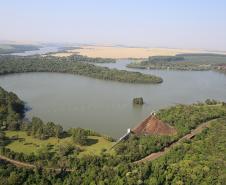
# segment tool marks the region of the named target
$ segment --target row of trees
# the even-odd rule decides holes
[[[63,129],[61,125],[56,125],[56,124],[52,122],[47,122],[45,125],[41,119],[37,117],[33,117],[31,122],[23,122],[23,124],[21,126],[21,130],[23,130],[27,132],[27,134],[32,136],[36,138],[43,139],[47,139],[50,137],[54,137],[58,138],[62,137],[64,133]]]
[[[70,129],[69,129],[67,133],[71,136],[72,136],[72,139],[74,143],[81,145],[85,145],[89,144],[89,140],[88,136],[97,136],[105,138],[107,140],[112,142],[116,140],[115,139],[109,136],[103,135],[91,130],[84,129],[80,128],[72,128]]]
[[[76,62],[82,62],[97,63],[115,63],[116,61],[115,59],[107,58],[99,58],[101,57],[91,58],[86,56],[78,55],[72,55],[68,57],[68,59]]]

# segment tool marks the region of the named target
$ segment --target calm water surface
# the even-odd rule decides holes
[[[131,128],[146,117],[152,111],[179,103],[192,103],[198,101],[202,101],[208,98],[212,98],[226,101],[226,76],[222,74],[210,71],[201,72],[189,71],[176,71],[154,70],[135,70],[160,76],[165,80],[162,84],[154,85],[142,85],[121,83],[94,79],[75,75],[54,73],[37,73],[17,74],[0,76],[0,86],[6,89],[17,93],[21,99],[28,103],[33,109],[27,113],[27,117],[37,116],[46,121],[53,121],[62,124],[65,129],[72,127],[78,127],[89,128],[114,137],[118,137],[124,133],[127,128]],[[113,64],[105,64],[103,65],[113,68],[132,70],[125,67],[129,62],[128,60],[123,60]],[[132,105],[132,98],[140,96],[144,97],[145,105],[141,107]]]

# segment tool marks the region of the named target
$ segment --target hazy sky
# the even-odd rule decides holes
[[[197,48],[226,50],[226,0],[0,0],[0,40],[38,41],[63,42],[93,43],[102,44],[120,44],[138,46],[165,47]]]

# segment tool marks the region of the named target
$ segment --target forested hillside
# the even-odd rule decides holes
[[[4,90],[4,89],[0,87],[0,129],[4,129],[15,130],[18,128],[24,113],[25,109],[24,104],[17,96],[17,95],[11,92],[8,92]]]

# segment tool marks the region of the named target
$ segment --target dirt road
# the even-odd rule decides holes
[[[8,162],[16,166],[17,167],[22,168],[33,169],[37,168],[37,166],[29,163],[23,162],[16,160],[11,159],[7,157],[0,155],[0,160],[3,160]],[[47,168],[49,167],[43,169],[50,170],[58,172],[63,171],[71,172],[75,171],[72,169],[68,169],[54,168]]]
[[[162,151],[158,152],[152,153],[146,157],[140,160],[133,162],[136,163],[142,163],[147,161],[151,161],[156,159],[167,153],[170,149],[181,142],[182,140],[187,139],[191,139],[196,135],[200,133],[206,128],[208,127],[213,120],[206,122],[200,125],[195,129],[191,131],[192,132],[188,134],[183,137],[169,146],[164,148]],[[33,169],[37,168],[37,166],[29,163],[23,162],[16,160],[11,159],[7,157],[0,155],[0,160],[3,160],[8,162],[18,167],[22,168]],[[49,170],[58,171],[58,172],[63,170],[60,168],[45,168],[43,169]],[[75,171],[72,169],[64,169],[64,171],[71,172]]]

